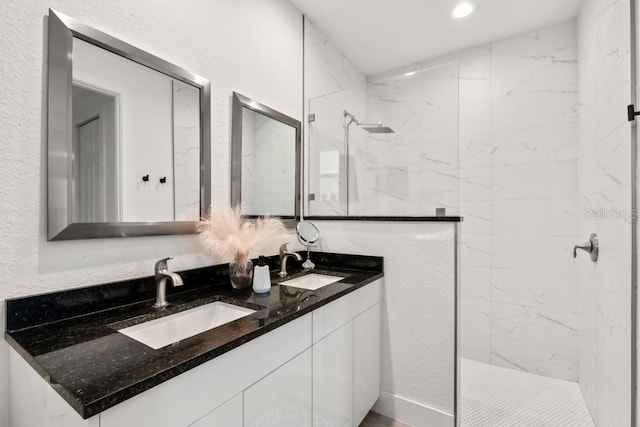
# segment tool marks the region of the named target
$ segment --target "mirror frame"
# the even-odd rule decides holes
[[[48,30],[48,146],[47,183],[48,189],[47,206],[48,240],[60,240],[181,234],[195,234],[197,221],[131,222],[73,223],[72,168],[72,42],[75,37],[171,77],[196,87],[200,90],[200,215],[204,216],[211,202],[211,150],[210,81],[204,78],[93,28],[59,12],[49,9]]]
[[[280,216],[286,228],[294,228],[300,219],[301,211],[301,167],[302,145],[301,122],[276,110],[255,101],[234,91],[232,102],[232,128],[231,169],[231,205],[235,206],[241,203],[242,163],[242,143],[243,107],[271,118],[294,128],[296,132],[295,139],[295,166],[294,215],[290,216]],[[256,216],[248,215],[248,217],[260,217]]]

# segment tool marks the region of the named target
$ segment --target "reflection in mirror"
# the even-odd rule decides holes
[[[232,162],[232,205],[242,204],[245,214],[249,216],[260,216],[269,215],[278,216],[293,221],[284,221],[287,226],[293,227],[298,216],[300,207],[300,176],[301,126],[299,121],[234,92],[233,103]]]
[[[74,96],[72,105],[74,121],[74,139],[73,150],[75,179],[83,191],[74,191],[74,211],[78,212],[77,222],[115,222],[197,220],[199,216],[199,170],[200,155],[199,90],[194,87],[74,37],[72,70]],[[150,176],[149,181],[142,181],[143,176]]]
[[[116,104],[117,106],[117,96],[92,88],[73,83],[73,132],[72,149],[73,157],[72,164],[73,218],[73,222],[118,222],[121,216],[120,207],[119,186],[116,179],[119,175],[118,168],[118,144],[117,139],[118,131]]]
[[[50,240],[101,237],[190,233],[195,232],[195,223],[205,211],[210,199],[209,95],[210,87],[207,80],[61,14],[50,10],[49,27],[49,186],[48,236]]]
[[[263,215],[267,213],[278,216],[293,216],[295,212],[295,181],[296,129],[261,113],[243,107],[242,175],[241,192],[243,200],[244,211],[248,215]]]
[[[312,245],[317,242],[320,236],[319,230],[316,225],[308,221],[300,221],[296,227],[299,239],[302,244],[307,245]]]

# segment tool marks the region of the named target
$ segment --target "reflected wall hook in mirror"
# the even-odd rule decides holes
[[[149,180],[149,176],[148,174],[144,176],[143,175],[142,180],[144,182],[148,182]]]
[[[166,177],[161,177],[159,181],[163,184],[166,183]]]

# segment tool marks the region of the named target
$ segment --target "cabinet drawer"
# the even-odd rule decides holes
[[[250,427],[258,426],[263,427],[311,427],[312,405],[312,350],[308,349],[301,354],[297,356],[249,388],[244,393],[244,427]]]

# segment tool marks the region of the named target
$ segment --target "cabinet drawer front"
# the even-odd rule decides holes
[[[375,281],[316,310],[312,312],[313,318],[313,343],[317,342],[329,334],[348,322],[373,305],[380,302],[380,298],[382,278]]]

